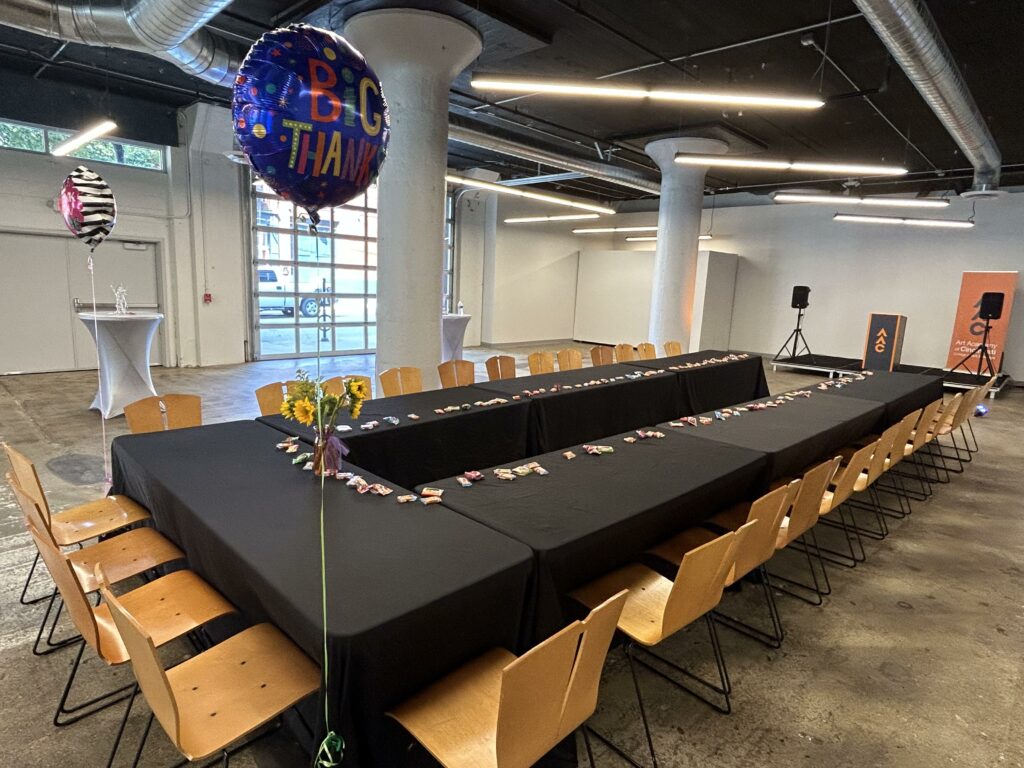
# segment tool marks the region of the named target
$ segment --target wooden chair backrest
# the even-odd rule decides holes
[[[998,376],[992,376],[985,384],[975,389],[978,389],[974,403],[974,407],[983,401],[997,381]],[[972,406],[971,415],[973,415],[974,409]]]
[[[198,395],[169,394],[167,395],[147,397],[125,406],[124,411],[129,429],[133,434],[145,433],[198,426],[202,425],[201,399]]]
[[[593,366],[609,365],[614,362],[612,349],[606,346],[597,345],[591,348],[590,353]]]
[[[806,472],[802,478],[790,511],[787,538],[791,543],[812,528],[818,521],[823,498],[841,463],[841,457],[836,457],[821,463]]]
[[[845,468],[836,473],[837,480],[832,499],[831,509],[835,509],[850,498],[854,492],[855,485],[860,474],[868,468],[878,445],[877,440],[858,449],[851,457]]]
[[[737,541],[741,542],[759,522],[745,524],[735,532],[730,532],[688,552],[683,556],[661,618],[661,638],[667,637],[691,623],[715,607],[720,602],[726,579],[734,564]]]
[[[736,548],[734,565],[727,579],[727,584],[734,583],[753,570],[769,560],[775,553],[776,538],[782,521],[793,502],[802,481],[797,479],[766,494],[753,502],[750,507],[746,523],[757,522],[757,524]]]
[[[615,361],[619,363],[633,361],[636,359],[635,354],[635,348],[630,344],[623,343],[615,345],[614,352]]]
[[[583,365],[582,353],[577,349],[568,348],[559,351],[557,355],[558,369],[562,371],[581,369]]]
[[[102,657],[105,649],[100,648],[99,634],[93,609],[83,590],[70,562],[59,550],[48,532],[42,532],[31,521],[27,526],[30,534],[49,573],[58,590],[75,627],[92,649]]]
[[[45,518],[45,524],[48,529],[50,522],[50,508],[33,462],[24,455],[5,442],[3,446],[14,473],[14,477],[22,490],[39,505]]]
[[[492,381],[515,378],[516,376],[516,363],[514,357],[507,355],[497,355],[491,357],[486,360],[485,365],[488,375],[489,380]]]
[[[901,429],[901,424],[898,422],[885,429],[880,436],[868,467],[868,485],[873,484],[885,470],[885,461],[891,453],[897,436]]]
[[[420,368],[404,366],[385,370],[379,376],[384,397],[389,397],[404,394],[422,392],[422,376]]]
[[[935,424],[942,402],[941,398],[930,403],[922,409],[921,414],[916,425],[912,442],[913,448],[915,452],[919,449],[926,443],[929,433],[934,430]]]
[[[5,476],[8,484],[12,491],[25,519],[26,525],[33,525],[50,540],[54,542],[54,546],[57,547],[56,543],[52,536],[49,519],[38,503],[30,494],[26,492],[16,476],[11,472],[7,472]]]
[[[263,385],[255,390],[255,394],[258,404],[260,410],[261,416],[267,416],[279,414],[281,406],[284,401],[284,386],[282,382],[278,381]]]
[[[954,430],[962,421],[960,413],[964,399],[964,393],[956,393],[949,402],[944,402],[940,415],[936,422],[936,433],[944,426]]]
[[[324,380],[321,385],[324,394],[339,396],[343,394],[345,389],[344,380],[342,376],[335,376]]]
[[[922,414],[923,409],[918,409],[906,415],[897,425],[899,428],[896,432],[889,454],[890,469],[903,460],[905,451],[906,444],[910,441],[912,433]]]
[[[465,360],[450,360],[439,364],[438,371],[442,388],[450,388],[469,385],[475,383],[475,367],[472,362]]]
[[[664,344],[664,348],[666,356],[678,356],[683,354],[681,341],[666,341]]]
[[[549,351],[532,352],[528,357],[528,364],[531,375],[534,375],[554,372],[554,354]]]
[[[112,593],[102,574],[101,566],[97,566],[97,574],[100,580],[100,592],[109,610],[119,634],[129,654],[134,674],[148,705],[175,746],[180,747],[181,742],[180,721],[178,705],[151,637]]]
[[[496,733],[496,767],[509,768],[533,765],[592,714],[596,708],[600,673],[627,594],[623,591],[596,607],[584,622],[577,621],[542,642],[505,667],[502,674]]]
[[[294,395],[296,387],[300,384],[300,380],[288,380],[284,382],[284,387],[287,395]]]
[[[643,342],[637,345],[637,358],[641,360],[646,360],[655,359],[657,356],[656,346],[650,342]]]

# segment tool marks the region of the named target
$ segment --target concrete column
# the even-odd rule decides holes
[[[666,138],[647,143],[644,151],[658,164],[662,175],[649,327],[649,340],[661,348],[666,340],[679,340],[684,350],[689,348],[690,334],[697,265],[698,237],[700,230],[706,167],[677,165],[674,161],[676,153],[725,154],[729,146],[718,140],[697,138]]]
[[[441,360],[441,329],[445,177],[447,161],[448,89],[454,77],[479,55],[482,45],[478,32],[454,18],[426,11],[387,8],[358,14],[346,23],[343,33],[365,56],[381,80],[383,93],[389,106],[392,131],[379,182],[377,345],[376,372],[401,365],[421,367],[425,388],[438,387],[436,367]]]

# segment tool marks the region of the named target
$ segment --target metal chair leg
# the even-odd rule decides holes
[[[631,642],[626,642],[622,647],[629,667],[636,695],[641,720],[653,768],[658,768],[657,760],[639,682],[631,652]],[[635,768],[646,768],[616,744],[591,726],[584,724],[582,727],[584,732],[585,742],[592,767],[594,762],[587,734],[593,735],[615,754]]]
[[[26,599],[28,589],[40,559],[38,551],[35,556],[22,590],[19,600],[20,604],[25,606],[38,604],[46,600],[48,596],[44,594],[36,598]]]
[[[802,547],[793,548],[805,554],[812,579],[813,586],[776,574],[772,574],[775,581],[814,593],[815,597],[811,598],[801,592],[792,590],[779,584],[775,587],[782,593],[798,599],[815,607],[823,605],[823,596],[828,593],[822,590],[811,556],[811,550],[807,543],[805,533],[795,544],[800,543]],[[832,590],[829,585],[829,592]]]
[[[79,641],[80,645],[53,718],[53,726],[60,727],[70,725],[117,704],[134,695],[134,692],[127,696],[121,695],[128,691],[134,691],[135,683],[106,693],[70,707],[66,705],[79,669],[86,644],[84,639]]]
[[[41,623],[32,650],[34,656],[45,656],[72,645],[82,640],[81,634],[77,634],[57,642],[53,642],[53,637],[63,606],[63,601],[59,596],[56,587],[52,593]],[[57,604],[57,609],[54,613],[49,632],[44,643],[43,634],[50,619],[51,613],[55,604]],[[41,646],[45,643],[45,649]]]
[[[775,601],[767,568],[762,564],[757,570],[764,593],[772,628],[770,633],[722,612],[717,608],[712,611],[712,618],[723,626],[746,636],[771,648],[776,649],[780,647],[784,639],[784,631]]]
[[[135,698],[138,694],[138,684],[133,686],[131,694],[128,698],[128,702],[123,716],[113,742],[106,766],[106,768],[112,768],[132,709]]]

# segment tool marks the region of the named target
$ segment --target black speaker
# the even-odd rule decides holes
[[[1004,294],[1000,292],[986,292],[982,294],[980,305],[979,318],[985,320],[997,320],[1001,318],[1004,299]]]
[[[794,286],[792,296],[792,308],[801,309],[806,309],[809,305],[809,299],[810,287],[806,286]]]

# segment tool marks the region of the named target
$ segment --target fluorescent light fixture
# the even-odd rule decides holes
[[[946,208],[951,202],[946,198],[902,198],[868,197],[822,194],[812,194],[777,192],[772,195],[773,200],[778,203],[820,203],[834,205],[857,205],[873,207],[935,208]]]
[[[801,172],[815,172],[829,174],[858,176],[863,175],[902,175],[908,172],[906,168],[895,166],[869,165],[863,164],[810,162],[774,160],[761,160],[754,158],[726,157],[713,155],[678,153],[675,157],[675,163],[682,165],[741,168],[771,170],[785,170]]]
[[[969,229],[974,227],[974,222],[969,220],[959,220],[924,218],[915,218],[888,216],[879,216],[856,214],[842,214],[836,213],[833,218],[834,221],[873,224],[906,225],[911,226]]]
[[[583,220],[600,218],[599,214],[595,213],[584,213],[582,214],[573,214],[546,216],[536,216],[509,218],[503,221],[507,224],[548,222],[553,221]]]
[[[51,154],[55,156],[65,156],[97,138],[110,132],[117,127],[116,123],[110,120],[106,120],[69,138],[51,150]]]
[[[654,236],[631,236],[624,239],[628,242],[633,242],[656,241],[658,237]],[[700,234],[697,239],[701,241],[712,240],[712,234]]]
[[[615,211],[610,208],[559,196],[523,190],[519,188],[505,186],[476,179],[451,175],[446,175],[445,178],[448,183],[478,188],[503,194],[525,198],[553,204],[566,206],[602,214],[614,215]]]
[[[670,89],[639,86],[611,86],[586,83],[560,82],[502,77],[481,76],[471,79],[471,85],[479,90],[621,99],[648,99],[654,101],[737,106],[803,109],[816,109],[825,105],[821,98],[705,91],[696,89]]]
[[[633,226],[611,227],[581,228],[572,229],[573,234],[600,234],[630,232],[656,232],[659,227],[655,226]]]

